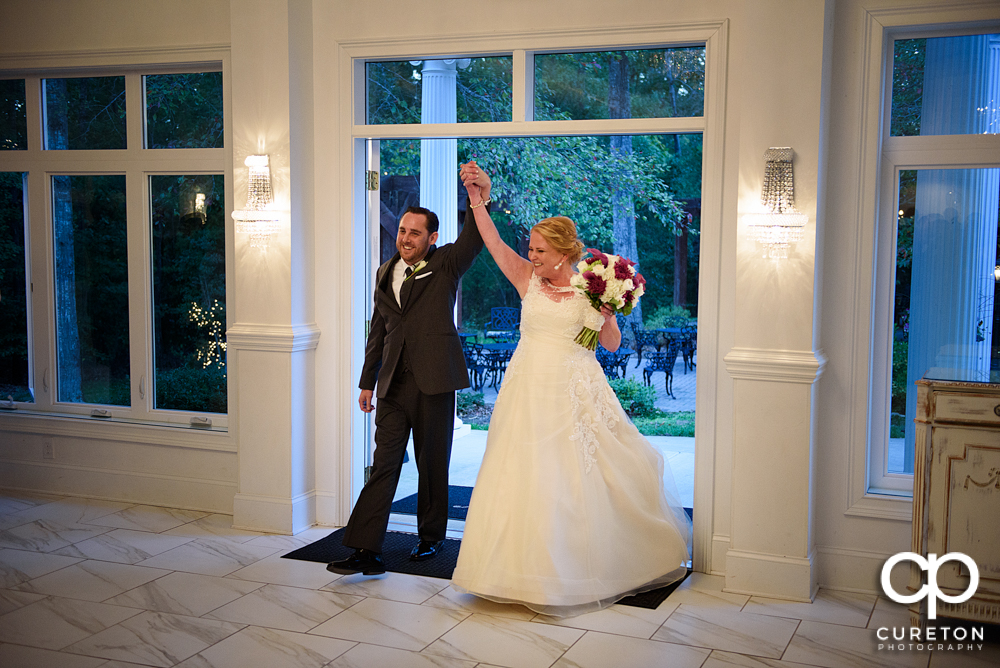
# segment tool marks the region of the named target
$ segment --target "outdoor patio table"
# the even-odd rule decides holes
[[[505,369],[518,343],[506,342],[481,344],[487,359],[487,374],[492,378],[491,386],[496,388],[502,379]]]

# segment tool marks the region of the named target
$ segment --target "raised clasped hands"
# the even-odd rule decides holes
[[[490,196],[491,181],[487,173],[480,168],[474,160],[460,165],[460,177],[469,194],[469,197],[472,204],[478,204]]]

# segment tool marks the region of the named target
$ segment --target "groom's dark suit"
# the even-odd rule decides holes
[[[464,227],[455,242],[438,248],[432,245],[424,258],[426,265],[403,282],[398,304],[391,285],[394,263],[401,261],[398,253],[377,270],[373,312],[359,387],[363,390],[377,389],[375,449],[370,477],[359,497],[343,536],[344,546],[381,552],[392,500],[396,490],[409,434],[413,429],[414,453],[419,476],[417,517],[420,538],[429,542],[445,539],[448,508],[448,471],[454,425],[455,391],[470,385],[461,342],[454,324],[454,309],[459,281],[484,246],[471,210],[467,205]]]

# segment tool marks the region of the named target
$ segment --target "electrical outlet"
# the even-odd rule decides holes
[[[50,441],[46,441],[43,446],[43,459],[54,459],[54,444]]]

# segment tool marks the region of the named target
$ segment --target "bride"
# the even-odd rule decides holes
[[[610,306],[598,311],[569,284],[583,249],[572,221],[562,216],[543,220],[531,229],[527,261],[502,241],[483,203],[489,198],[490,179],[473,161],[460,168],[477,226],[496,264],[522,297],[521,339],[509,364],[495,404],[484,457],[470,503],[459,557],[452,581],[456,588],[494,601],[519,603],[537,612],[564,617],[604,608],[626,596],[659,587],[684,577],[690,552],[691,526],[675,495],[664,491],[664,459],[629,421],[593,353],[573,341],[584,325],[599,331],[599,343],[612,352],[620,346],[621,334]]]

